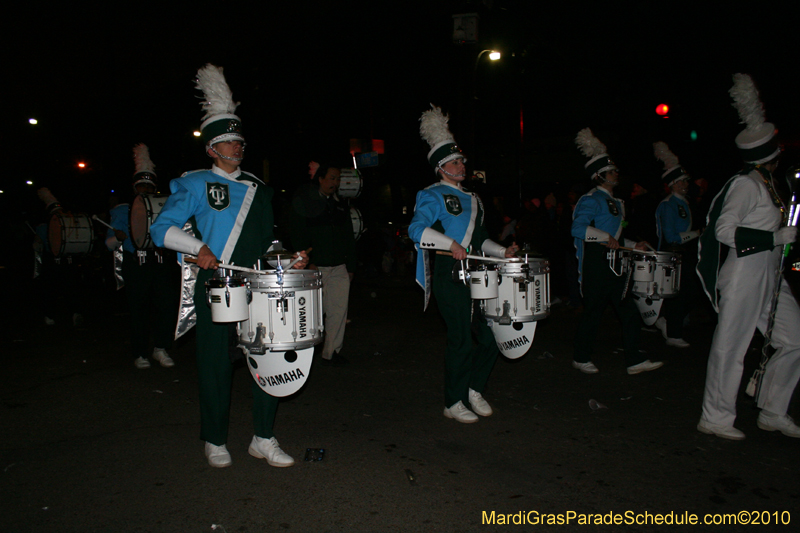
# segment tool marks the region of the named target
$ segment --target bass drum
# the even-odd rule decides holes
[[[151,226],[156,219],[164,205],[169,195],[161,194],[140,194],[135,197],[130,209],[130,217],[129,224],[132,242],[136,249],[149,249],[155,247],[150,232]]]
[[[352,199],[356,198],[361,194],[362,184],[361,175],[357,169],[341,169],[340,184],[338,191],[339,197]]]
[[[85,214],[75,214],[59,211],[51,216],[48,226],[48,237],[50,249],[55,257],[64,257],[69,255],[87,253],[92,252],[95,236],[91,218]]]
[[[363,220],[361,212],[355,207],[350,207],[350,214],[353,227],[354,237],[356,241],[365,233],[366,229]]]

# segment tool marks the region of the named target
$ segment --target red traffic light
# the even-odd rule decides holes
[[[669,110],[669,106],[666,104],[659,104],[656,108],[656,112],[658,115],[665,116],[668,114]]]

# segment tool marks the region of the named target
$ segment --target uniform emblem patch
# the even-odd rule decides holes
[[[449,195],[445,194],[443,196],[447,212],[452,215],[456,216],[460,215],[463,211],[460,201],[458,197],[454,195]]]
[[[610,214],[615,217],[619,216],[619,210],[617,205],[616,202],[610,199],[606,199],[607,202]]]
[[[210,207],[215,210],[220,211],[227,209],[230,204],[229,189],[227,184],[219,183],[214,183],[206,182],[207,200]]]
[[[686,219],[687,217],[687,213],[684,207],[679,205],[678,208],[678,213],[680,218],[682,219]]]

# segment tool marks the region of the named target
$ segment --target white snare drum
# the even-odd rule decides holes
[[[632,276],[634,283],[639,282],[648,283],[653,281],[656,268],[657,256],[652,252],[635,251],[631,256]]]
[[[468,270],[468,283],[472,299],[490,299],[498,297],[499,272],[493,266],[479,265]]]
[[[500,278],[497,297],[481,303],[486,318],[494,320],[503,326],[516,322],[526,322],[537,321],[547,317],[550,313],[549,260],[542,258],[530,258],[526,261],[522,259],[514,259],[501,265],[499,272]]]
[[[361,175],[357,169],[342,169],[340,175],[340,183],[338,191],[338,196],[344,198],[356,198],[361,194],[362,184]]]
[[[238,322],[249,319],[248,308],[250,300],[250,294],[245,280],[240,277],[231,277],[228,271],[222,270],[223,275],[214,277],[205,282],[207,294],[207,302],[211,310],[212,321],[219,323]]]
[[[54,256],[61,257],[73,254],[88,253],[92,250],[95,236],[91,218],[85,214],[75,214],[59,211],[51,216],[48,226],[48,237],[50,249]]]
[[[366,230],[361,213],[357,208],[351,206],[350,210],[351,222],[352,222],[354,235],[355,240],[358,240],[363,234]]]
[[[139,194],[134,199],[131,205],[129,225],[132,243],[136,249],[147,249],[155,247],[150,232],[150,227],[160,213],[169,195],[161,194]]]
[[[240,346],[250,353],[263,354],[268,351],[300,350],[314,346],[322,341],[323,324],[322,319],[322,290],[321,273],[314,270],[290,270],[284,272],[270,271],[254,274],[246,274],[242,276],[246,279],[251,295],[247,318],[237,326]]]
[[[680,254],[669,252],[634,252],[632,257],[635,268],[633,275],[633,284],[632,291],[635,295],[645,298],[655,300],[676,297],[680,289],[681,261]]]

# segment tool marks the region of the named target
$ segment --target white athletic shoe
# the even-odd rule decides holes
[[[249,452],[251,456],[261,459],[266,459],[269,465],[277,467],[289,467],[295,464],[294,459],[283,451],[280,447],[278,442],[275,437],[268,439],[254,436],[249,447]]]

